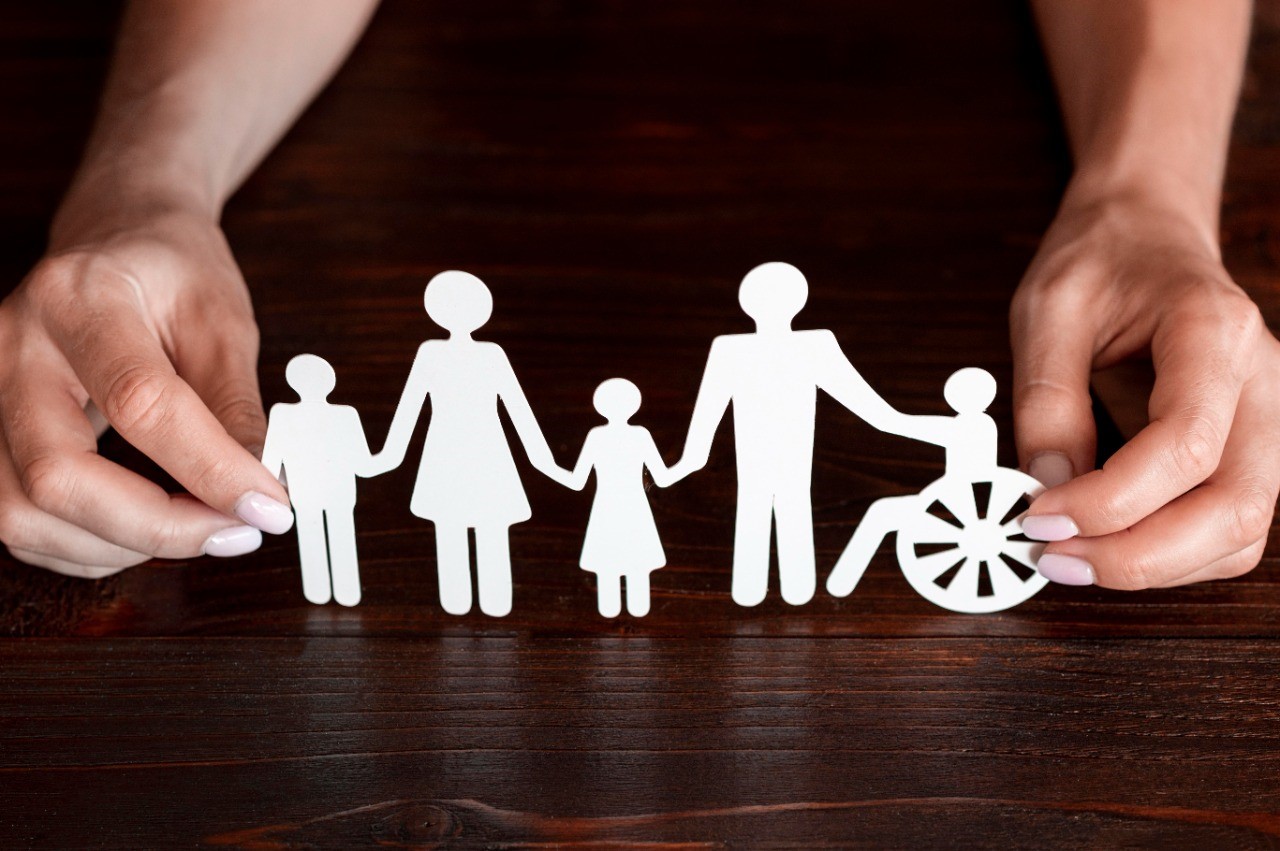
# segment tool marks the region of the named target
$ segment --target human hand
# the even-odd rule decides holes
[[[79,223],[63,224],[54,249],[0,306],[0,538],[16,558],[66,574],[96,579],[156,556],[167,558],[240,555],[261,545],[261,531],[284,533],[293,522],[284,489],[257,459],[266,426],[256,376],[258,337],[247,288],[216,222],[202,214],[167,208],[135,214],[78,211]],[[96,454],[96,440],[108,424],[168,472],[191,493],[175,495]],[[93,423],[98,410],[106,422]]]
[[[1014,355],[1014,405],[1019,455],[1030,473],[1051,487],[1032,504],[1023,528],[1030,537],[1051,541],[1040,561],[1040,572],[1057,582],[1129,589],[1170,586],[1239,575],[1253,569],[1264,551],[1280,484],[1280,347],[1250,299],[1222,268],[1213,225],[1205,226],[1167,206],[1131,196],[1101,203],[1064,205],[1012,301],[1011,326]],[[1157,380],[1149,402],[1150,423],[1098,470],[1092,470],[1096,436],[1089,393],[1090,372],[1142,355],[1151,357]]]

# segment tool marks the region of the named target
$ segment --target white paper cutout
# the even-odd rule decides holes
[[[737,517],[733,560],[732,597],[741,606],[755,606],[767,595],[771,532],[776,524],[780,581],[783,600],[796,606],[812,600],[816,586],[811,491],[817,389],[821,389],[876,428],[889,432],[903,418],[868,385],[843,353],[834,335],[828,330],[793,330],[790,323],[807,301],[808,284],[801,272],[790,264],[775,262],[756,267],[744,277],[738,294],[741,307],[756,322],[757,332],[715,338],[694,408],[684,456],[672,470],[679,478],[706,465],[715,431],[732,401],[738,481]]]
[[[574,490],[582,490],[594,470],[596,487],[580,560],[580,567],[596,574],[598,585],[598,609],[602,616],[613,618],[621,614],[624,578],[627,611],[633,616],[642,617],[650,610],[650,573],[666,564],[666,558],[644,486],[643,473],[647,467],[656,485],[666,488],[677,480],[666,466],[648,430],[628,422],[642,404],[639,388],[626,379],[612,378],[599,385],[593,396],[594,407],[608,422],[590,430],[573,471],[559,470],[554,478]]]
[[[286,368],[286,381],[299,394],[300,402],[274,404],[270,412],[262,459],[267,469],[287,487],[295,516],[304,595],[311,603],[324,604],[332,599],[345,607],[359,604],[361,593],[353,514],[356,501],[356,476],[373,476],[372,459],[358,412],[353,407],[331,404],[327,400],[337,381],[330,363],[315,355],[304,354],[291,359]]]
[[[475,340],[471,335],[489,320],[493,305],[491,293],[479,278],[461,271],[445,271],[430,279],[423,302],[430,319],[450,333],[448,338],[428,340],[419,347],[382,451],[373,457],[375,471],[392,470],[402,462],[428,394],[431,398],[431,418],[410,506],[412,514],[435,523],[440,597],[444,611],[461,616],[472,608],[469,530],[475,529],[478,597],[481,611],[494,617],[506,616],[512,607],[512,583],[508,528],[532,515],[498,412],[499,402],[505,407],[532,465],[544,474],[555,478],[558,467],[503,349],[495,343]]]
[[[1034,568],[1044,545],[1026,539],[1020,532],[1024,513],[1009,516],[1021,500],[1028,503],[1045,490],[1039,482],[1020,471],[997,466],[997,426],[985,411],[996,395],[996,381],[987,371],[970,367],[953,373],[944,387],[944,396],[956,416],[903,416],[890,432],[944,447],[946,454],[945,474],[917,495],[882,498],[871,505],[827,580],[828,592],[842,598],[853,591],[885,536],[896,531],[898,564],[916,592],[938,606],[963,613],[989,613],[1007,609],[1030,598],[1048,583]],[[955,524],[929,511],[938,504],[955,519]],[[979,490],[989,491],[984,505],[978,497]],[[1022,566],[1017,572],[1005,558]]]

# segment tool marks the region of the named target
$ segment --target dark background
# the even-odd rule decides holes
[[[735,474],[727,426],[704,473],[651,497],[670,563],[655,575],[652,615],[607,621],[596,615],[594,581],[575,565],[591,494],[566,492],[522,465],[535,517],[514,529],[515,612],[502,620],[439,611],[430,525],[407,512],[422,427],[404,468],[362,485],[357,517],[365,601],[354,610],[303,601],[292,534],[240,560],[153,564],[92,584],[2,560],[0,573],[0,729],[0,845],[138,847],[165,845],[467,847],[655,847],[1190,843],[1265,848],[1277,843],[1280,592],[1274,547],[1256,571],[1236,581],[1136,594],[1052,586],[1018,609],[994,616],[950,615],[914,595],[885,546],[854,596],[789,607],[776,594],[750,611],[728,599]],[[570,463],[594,419],[589,396],[602,378],[627,376],[646,394],[639,417],[671,461],[678,455],[711,337],[748,327],[735,301],[739,278],[759,261],[786,259],[806,271],[813,294],[797,325],[832,328],[863,375],[898,409],[942,413],[941,384],[958,366],[984,366],[999,378],[1003,461],[1013,465],[1006,304],[1051,217],[1070,165],[1029,12],[1020,2],[679,3],[387,1],[347,67],[226,210],[225,230],[252,288],[263,333],[262,382],[267,403],[288,399],[282,365],[303,350],[326,356],[339,372],[335,401],[357,405],[379,447],[418,342],[436,332],[420,307],[425,281],[447,267],[475,272],[493,288],[497,311],[485,334],[505,347],[561,463]],[[91,120],[120,6],[87,0],[0,8],[0,280],[15,285],[42,252],[46,228]],[[1280,45],[1273,5],[1262,6],[1231,161],[1223,235],[1228,268],[1277,320],[1275,216],[1280,207]],[[941,473],[941,451],[873,431],[826,399],[820,403],[814,487],[820,582],[873,498],[917,491]],[[114,435],[102,451],[141,469],[151,468]]]

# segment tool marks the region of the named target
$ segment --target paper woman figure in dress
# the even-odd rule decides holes
[[[435,276],[427,285],[423,302],[430,319],[450,333],[447,339],[425,341],[418,350],[383,449],[374,459],[378,469],[392,469],[401,463],[427,396],[431,396],[432,414],[410,507],[412,514],[435,523],[439,583],[442,608],[452,614],[466,614],[472,605],[469,529],[475,529],[478,598],[481,611],[494,617],[509,614],[513,600],[508,528],[532,515],[499,415],[499,403],[505,407],[532,465],[545,474],[554,477],[555,461],[503,349],[496,344],[473,339],[472,334],[486,323],[492,313],[492,296],[483,281],[463,271],[446,271]]]
[[[884,537],[896,532],[898,561],[906,579],[919,594],[939,606],[958,612],[985,613],[1003,610],[1027,600],[1048,583],[1034,568],[1043,546],[1022,534],[1020,504],[1028,504],[1044,490],[1039,482],[1020,471],[997,465],[997,423],[985,411],[996,395],[996,381],[985,369],[967,368],[955,372],[944,385],[944,396],[956,416],[902,416],[887,431],[943,447],[946,451],[944,475],[917,495],[886,497],[872,503],[828,579],[827,590],[835,596],[846,596],[854,590]],[[934,505],[945,508],[951,520],[930,512]]]
[[[271,408],[261,461],[272,474],[286,483],[296,519],[304,597],[314,604],[327,604],[331,598],[346,606],[356,606],[361,597],[353,515],[356,498],[356,477],[374,475],[372,460],[358,412],[353,407],[333,404],[326,399],[335,387],[336,376],[330,364],[318,356],[306,354],[293,358],[286,367],[286,381],[300,396],[300,402],[275,404]]]
[[[573,471],[560,470],[554,478],[577,491],[584,488],[593,469],[596,477],[596,489],[579,565],[597,575],[599,612],[606,617],[618,617],[622,606],[622,579],[626,580],[627,612],[638,617],[646,615],[650,607],[650,573],[666,564],[666,558],[644,487],[643,472],[647,468],[658,487],[667,487],[677,480],[664,463],[648,430],[628,422],[640,407],[641,395],[635,384],[616,377],[601,383],[594,394],[593,405],[608,423],[590,430]]]

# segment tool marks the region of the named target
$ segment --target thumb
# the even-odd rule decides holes
[[[1013,396],[1015,435],[1020,462],[1030,475],[1051,489],[1092,469],[1096,451],[1096,431],[1089,388],[1093,356],[1093,329],[1082,324],[1049,320],[1048,314],[1016,299],[1011,318],[1014,388]]]

